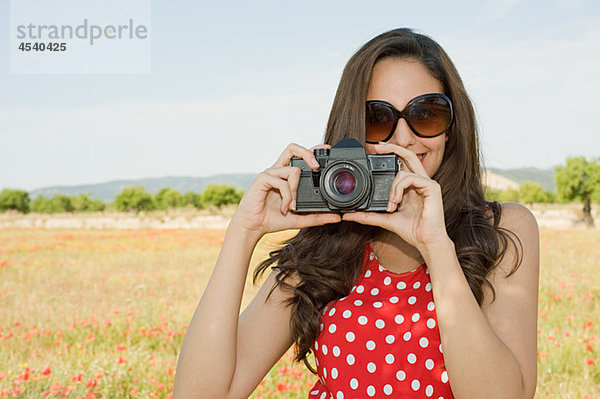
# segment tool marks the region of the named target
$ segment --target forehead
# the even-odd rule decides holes
[[[377,62],[374,66],[368,90],[366,100],[384,100],[389,102],[401,109],[413,98],[420,95],[430,93],[443,93],[442,83],[435,79],[425,66],[420,61],[390,57]]]

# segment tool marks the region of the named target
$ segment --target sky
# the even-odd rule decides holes
[[[33,74],[11,73],[9,51],[11,33],[9,1],[0,2],[0,136],[0,188],[38,189],[45,186],[91,184],[113,180],[171,176],[207,176],[223,173],[257,173],[271,166],[291,141],[307,147],[320,144],[343,67],[355,51],[374,36],[396,27],[410,27],[433,38],[446,50],[456,66],[475,107],[480,128],[480,141],[485,167],[508,168],[530,167],[549,168],[564,163],[568,156],[600,157],[600,79],[600,2],[592,0],[390,1],[318,1],[284,2],[255,0],[251,2],[159,1],[150,1],[150,67],[143,73]],[[62,11],[58,8],[46,18],[58,21]],[[117,61],[104,59],[106,69]]]

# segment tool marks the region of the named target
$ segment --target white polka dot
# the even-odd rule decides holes
[[[326,345],[322,345],[321,349],[323,354],[326,355],[327,355],[328,350]]]
[[[338,375],[338,372],[336,368],[332,368],[331,371],[331,377],[332,379],[336,379]]]
[[[322,322],[320,325],[320,331],[322,331],[324,327],[324,325]]]
[[[401,370],[396,373],[396,378],[400,381],[404,381],[406,377],[406,373],[403,371]]]
[[[315,350],[319,351],[318,350],[319,346],[318,341],[315,341]]]
[[[319,390],[315,390],[310,392],[311,395],[315,395],[319,393]]]
[[[391,279],[389,276],[385,278],[384,281],[384,285],[386,285],[386,286],[391,284]]]
[[[379,264],[378,268],[380,272],[383,272],[385,269],[380,265]]]
[[[331,324],[329,327],[329,331],[330,333],[334,333],[336,331],[337,327],[335,324]]]
[[[440,353],[443,353],[442,346],[440,343],[439,348]]]
[[[413,286],[414,289],[418,289],[420,287],[421,283],[418,281],[414,283]]]
[[[353,342],[355,339],[355,334],[352,332],[348,332],[346,335],[346,340],[349,342]]]
[[[319,362],[317,357],[315,357],[315,361],[317,366],[319,366]]]
[[[409,341],[411,337],[411,332],[409,332],[411,331],[407,332],[403,335],[403,338],[405,341]]]
[[[338,346],[334,346],[332,351],[334,356],[337,357],[339,357],[341,352],[339,347]]]
[[[373,288],[371,291],[371,295],[375,296],[379,294],[379,289],[377,288]]]
[[[383,329],[385,326],[385,324],[384,320],[378,319],[375,323],[376,327],[380,329]]]
[[[326,380],[327,376],[327,370],[324,366],[322,370],[323,376]]]
[[[375,308],[381,308],[383,305],[383,303],[381,302],[374,302],[373,305]]]
[[[393,344],[394,340],[395,342],[395,337],[392,335],[387,335],[385,339],[388,344]]]
[[[343,399],[344,397],[344,395],[342,391],[338,391],[336,397],[336,399]]]
[[[429,370],[432,370],[434,366],[434,361],[431,359],[427,359],[425,363],[425,367]]]
[[[397,324],[402,324],[404,320],[404,317],[402,315],[398,315],[394,317],[396,318],[394,319]]]
[[[333,316],[335,314],[336,308],[332,308],[329,312],[329,316]]]
[[[420,382],[416,379],[412,381],[411,386],[414,391],[418,391],[418,390],[420,387]]]
[[[425,390],[427,396],[430,397],[433,395],[433,389],[432,385],[428,385],[426,388],[426,392]]]
[[[416,298],[415,296],[411,296],[408,300],[408,303],[411,305],[415,304],[417,299]]]
[[[350,310],[345,310],[342,315],[343,317],[347,319],[351,317],[352,314]]]
[[[325,399],[326,395],[326,392],[323,392],[320,398],[321,399]]]
[[[414,315],[413,313],[412,320],[413,322],[417,322],[419,320],[420,316],[420,314],[419,313],[415,313]]]
[[[390,302],[395,304],[396,303],[399,301],[399,298],[395,296],[394,296],[390,298]]]
[[[431,329],[433,329],[434,328],[436,324],[434,319],[431,318],[427,320],[427,327]]]
[[[435,309],[435,305],[434,302],[430,302],[427,306],[427,308],[429,311],[433,311]]]
[[[376,392],[374,387],[373,386],[369,386],[367,389],[367,394],[371,397],[375,396],[375,394]]]
[[[367,272],[365,274],[365,278],[367,278],[371,276],[371,270],[367,270]]]
[[[364,303],[360,300],[355,300],[354,303],[355,306],[360,306]]]
[[[375,257],[375,255],[373,251],[371,251],[369,257],[370,260],[373,260]]]
[[[370,373],[374,373],[376,371],[376,367],[375,363],[372,362],[368,363],[367,368],[367,369]]]
[[[364,287],[363,285],[359,285],[356,290],[357,293],[362,294],[364,291]]]
[[[411,364],[415,364],[417,360],[416,355],[412,353],[409,353],[407,357],[408,362]]]
[[[368,341],[367,341],[366,345],[367,349],[372,351],[373,350],[375,349],[375,345],[376,346],[374,341],[370,340]]]
[[[356,286],[353,286],[350,292],[352,293],[353,292],[356,290]]]
[[[427,266],[426,269],[425,273],[428,274],[429,274],[429,270]]]
[[[360,316],[358,319],[359,324],[364,325],[366,325],[368,321],[368,318],[365,316]]]
[[[394,354],[387,354],[385,358],[386,363],[391,364],[393,364],[395,360],[394,356],[392,355]]]
[[[357,379],[355,378],[354,378],[350,381],[350,385],[353,390],[357,389],[359,384]]]
[[[425,348],[427,347],[429,343],[427,338],[426,337],[422,337],[419,341],[419,345],[423,348]]]
[[[348,364],[351,365],[353,365],[355,362],[355,357],[351,354],[349,354],[346,359]]]
[[[431,291],[432,288],[432,284],[431,283],[427,283],[425,288],[427,292]]]
[[[441,376],[441,379],[443,383],[447,383],[448,382],[448,378],[447,371],[444,371]]]
[[[400,282],[397,284],[397,288],[401,290],[406,288],[407,286],[405,282]]]
[[[393,391],[393,389],[391,385],[390,384],[386,384],[383,389],[384,393],[387,395],[391,395]]]

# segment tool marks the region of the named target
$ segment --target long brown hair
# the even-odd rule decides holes
[[[477,128],[474,110],[457,70],[444,50],[431,38],[404,28],[386,32],[370,40],[351,57],[344,69],[328,121],[324,142],[333,145],[343,138],[354,138],[365,144],[365,101],[374,64],[385,58],[395,57],[420,61],[442,85],[444,93],[452,100],[456,118],[447,134],[447,140],[442,163],[433,177],[441,186],[446,227],[449,237],[453,240],[459,262],[475,298],[481,307],[484,298],[483,285],[489,286],[495,300],[495,291],[486,277],[505,255],[509,241],[516,246],[510,231],[497,227],[501,216],[501,205],[497,202],[486,203],[481,178],[482,170]],[[275,283],[292,292],[286,304],[292,307],[290,324],[296,348],[295,361],[304,361],[311,371],[316,372],[306,359],[319,333],[322,313],[325,306],[332,301],[348,295],[362,267],[365,243],[383,234],[383,229],[349,222],[341,222],[336,224],[301,229],[297,235],[285,241],[282,247],[270,253],[269,258],[259,264],[254,272],[254,283],[272,265],[279,271]],[[485,205],[489,205],[493,213],[488,217],[484,212]],[[518,258],[510,274],[514,273],[521,262]]]

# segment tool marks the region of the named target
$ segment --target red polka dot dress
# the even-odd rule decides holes
[[[309,399],[376,398],[453,398],[445,368],[429,273],[425,263],[412,271],[398,274],[387,270],[379,264],[370,244],[366,244],[363,269],[349,295],[327,305],[324,312],[320,333],[313,346],[319,378],[309,395]]]

